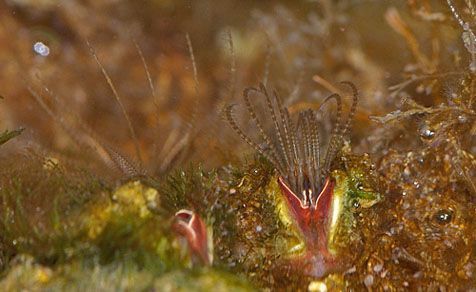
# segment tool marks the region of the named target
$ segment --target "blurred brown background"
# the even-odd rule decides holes
[[[398,8],[403,18],[417,31],[422,52],[431,51],[432,26],[415,18],[414,12],[427,6],[435,11],[447,9],[442,3],[426,1],[176,1],[151,0],[131,1],[113,0],[55,1],[2,0],[0,4],[0,93],[4,98],[0,104],[0,129],[26,127],[22,142],[51,150],[64,152],[71,148],[72,141],[38,104],[26,88],[30,85],[43,94],[52,108],[68,116],[74,113],[101,138],[133,158],[134,146],[131,140],[127,122],[86,42],[90,43],[115,85],[136,132],[145,163],[154,163],[154,154],[173,132],[178,137],[189,122],[193,123],[194,135],[191,159],[212,166],[234,159],[245,147],[222,120],[219,113],[225,103],[239,103],[239,96],[244,87],[257,85],[261,81],[267,82],[298,109],[306,104],[322,100],[341,80],[351,80],[361,89],[362,105],[357,115],[355,140],[360,142],[361,151],[369,149],[365,139],[375,126],[368,120],[368,115],[382,115],[394,109],[399,100],[389,97],[387,87],[402,80],[402,68],[414,59],[405,42],[385,20],[386,13],[392,7]],[[458,48],[452,44],[460,37],[451,30],[437,32],[446,42],[441,54],[449,54]],[[198,71],[199,91],[196,95],[193,68],[187,47],[186,32],[190,35]],[[155,91],[155,98],[148,84],[146,72],[134,42],[138,44],[148,66]],[[48,56],[42,56],[33,50],[35,42],[43,42],[50,50]],[[236,62],[236,78],[231,74],[232,54]],[[228,32],[233,36],[233,52],[229,49]],[[196,108],[197,119],[190,118]],[[52,94],[48,98],[45,86]],[[52,95],[62,101],[59,105]],[[426,104],[434,101],[422,99]]]

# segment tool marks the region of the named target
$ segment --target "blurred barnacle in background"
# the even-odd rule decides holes
[[[82,269],[100,271],[107,277],[110,268],[123,263],[132,266],[131,277],[136,269],[141,270],[148,268],[144,275],[152,280],[143,284],[149,287],[153,286],[153,280],[165,277],[162,281],[176,286],[174,274],[182,273],[181,279],[212,281],[225,287],[232,287],[236,284],[247,290],[245,281],[214,268],[205,268],[203,264],[211,264],[212,250],[204,250],[213,239],[209,236],[210,220],[207,216],[215,203],[215,177],[200,170],[192,169],[167,176],[160,183],[160,192],[138,181],[129,182],[115,189],[103,183],[100,178],[91,174],[89,169],[78,169],[77,165],[55,159],[47,160],[34,149],[26,156],[11,151],[0,153],[4,167],[0,173],[0,204],[2,233],[0,237],[1,257],[1,269],[11,268],[9,276],[0,283],[1,287],[15,287],[15,277],[30,273],[29,267],[16,262],[15,258],[32,255],[34,266],[39,268],[38,274],[48,272],[37,281],[29,282],[24,280],[17,284],[49,287],[62,284],[66,272],[69,276],[79,272],[78,281],[70,285],[79,285],[85,280]],[[173,232],[176,224],[187,221],[173,211],[188,207],[192,216],[191,232],[199,231],[193,224],[199,223],[202,234],[195,239],[187,238],[188,242],[182,243]],[[193,257],[200,257],[205,263],[195,261]],[[187,236],[191,231],[182,231],[181,235]],[[224,277],[227,281],[221,282],[220,277]],[[196,244],[201,245],[197,251]],[[215,278],[215,274],[222,275]]]
[[[109,100],[104,105],[113,117],[117,110],[123,118],[101,130],[105,123],[89,123],[92,114],[94,119],[100,118],[98,108],[83,105],[75,108],[75,91],[65,85],[72,81],[52,83],[51,79],[69,78],[69,72],[56,76],[54,72],[68,46],[66,40],[61,46],[45,42],[50,48],[50,55],[38,53],[39,48],[32,47],[37,52],[35,70],[29,70],[28,60],[18,60],[17,66],[23,75],[28,90],[46,114],[62,128],[61,136],[55,133],[55,138],[68,135],[80,151],[70,151],[70,140],[62,141],[59,146],[54,141],[46,144],[50,144],[52,163],[48,163],[48,170],[59,176],[57,180],[34,177],[30,184],[43,183],[43,187],[51,191],[51,196],[60,195],[63,190],[54,191],[54,183],[66,183],[70,175],[69,165],[81,166],[97,176],[101,184],[112,177],[115,183],[119,183],[118,178],[129,180],[134,177],[151,175],[142,182],[160,189],[160,194],[155,190],[136,181],[120,186],[114,192],[102,184],[86,202],[79,202],[74,214],[57,214],[57,210],[45,208],[34,200],[29,207],[40,210],[45,217],[53,216],[59,229],[64,227],[64,233],[49,229],[42,233],[41,242],[24,234],[29,227],[36,228],[35,222],[30,222],[26,212],[18,194],[28,196],[30,186],[23,182],[30,177],[18,176],[19,182],[18,188],[2,187],[4,213],[18,216],[17,221],[5,219],[5,230],[13,231],[2,235],[2,253],[8,253],[2,261],[2,268],[6,267],[11,259],[18,254],[27,252],[32,245],[40,249],[44,242],[51,242],[54,247],[45,251],[44,255],[31,247],[31,252],[37,261],[61,264],[82,255],[87,260],[98,257],[101,264],[111,263],[129,257],[140,268],[151,264],[160,273],[167,272],[174,268],[188,268],[189,257],[182,254],[185,249],[179,244],[174,229],[188,240],[188,246],[191,250],[190,257],[201,256],[207,265],[212,263],[207,257],[214,251],[193,250],[192,244],[202,244],[206,249],[211,240],[202,218],[210,223],[206,216],[214,202],[206,197],[209,193],[214,194],[214,186],[209,183],[204,190],[206,172],[192,168],[177,175],[166,176],[172,168],[178,166],[185,156],[195,130],[199,89],[197,69],[190,39],[186,38],[187,50],[191,60],[186,60],[175,50],[171,62],[163,62],[167,65],[156,81],[146,63],[146,58],[136,41],[135,59],[137,64],[122,72],[112,71],[95,50],[97,37],[94,31],[83,31],[88,27],[78,23],[72,33],[81,41],[87,44],[89,52],[71,52],[70,57],[77,53],[85,59],[85,64],[97,63],[90,67],[80,65],[73,71],[86,76],[83,81],[94,86],[80,87],[80,99],[88,105],[92,100],[97,104],[104,100],[96,94],[111,96],[110,92],[96,89],[97,80],[104,80],[117,103],[117,107]],[[128,82],[134,82],[134,78],[125,82],[115,82],[116,78],[127,81],[129,72],[142,77],[142,83],[152,97],[146,102],[141,101],[131,89],[142,86],[127,86]],[[197,232],[193,222],[198,222],[206,229],[197,241],[186,236]],[[5,181],[22,162],[17,159],[4,173]],[[127,132],[125,145],[113,146],[113,140],[120,140],[125,128]],[[50,176],[46,170],[31,167],[30,171],[38,176]],[[129,110],[146,111],[145,117],[133,119]],[[128,59],[130,49],[120,50],[108,49],[123,54],[117,60]],[[191,214],[190,227],[185,231],[175,227],[187,225],[187,219],[182,214]],[[213,278],[215,271],[199,277],[219,283],[219,277]],[[14,223],[26,219],[25,228],[15,230]],[[94,166],[98,156],[106,165],[99,165],[99,172]],[[174,110],[184,101],[186,105],[183,113]],[[44,192],[38,192],[38,196],[46,197],[44,203],[50,202]],[[120,41],[122,48],[127,36],[121,34]],[[79,3],[78,12],[80,19],[84,8]],[[122,99],[122,91],[125,87],[128,99]],[[102,79],[91,80],[99,71]],[[70,205],[69,201],[60,206],[66,210]],[[129,158],[128,152],[135,152],[135,159]],[[19,156],[12,148],[8,155]],[[142,156],[144,148],[148,150],[148,156]],[[97,43],[103,45],[108,41],[104,39]],[[172,282],[175,278],[172,274],[167,281]],[[19,237],[25,244],[17,245]],[[45,160],[38,156],[39,165]],[[82,177],[87,182],[93,181],[88,177]],[[61,177],[58,168],[65,170]],[[32,154],[41,150],[32,148]],[[74,15],[71,21],[77,20],[78,15]],[[231,275],[226,282],[233,282]],[[156,82],[161,87],[156,91]],[[67,5],[78,5],[73,1]],[[15,205],[14,196],[19,197]],[[141,127],[133,126],[136,121]]]
[[[153,131],[156,136],[153,143],[152,152],[148,157],[148,164],[144,165],[141,148],[143,148],[138,138],[130,117],[114,83],[91,45],[87,42],[88,47],[115,99],[127,124],[130,140],[132,141],[135,152],[135,159],[129,158],[118,151],[81,121],[74,111],[69,109],[60,98],[46,86],[37,74],[36,78],[39,82],[40,89],[36,90],[31,85],[27,85],[30,92],[39,104],[51,118],[55,120],[61,127],[73,140],[79,146],[88,147],[94,150],[99,157],[112,169],[116,169],[120,173],[127,178],[140,176],[149,173],[156,176],[163,174],[170,168],[173,162],[177,164],[190,144],[193,126],[195,119],[198,101],[196,102],[188,122],[182,122],[180,126],[171,129],[168,134],[157,131],[157,124],[153,127]],[[156,110],[157,109],[156,98],[156,91],[148,68],[142,52],[137,43],[135,43],[138,54],[142,62],[149,85]],[[191,42],[187,34],[187,42],[191,58],[196,94],[198,94],[198,76]],[[60,109],[53,110],[51,103]],[[158,109],[156,115],[160,114]],[[46,97],[52,100],[48,101]]]
[[[118,103],[128,124],[131,138],[136,144],[137,163],[123,155],[99,139],[97,134],[82,123],[73,113],[63,110],[58,117],[47,104],[45,98],[29,86],[29,91],[48,114],[58,122],[72,137],[80,145],[86,145],[95,148],[95,152],[109,164],[118,169],[126,179],[142,176],[146,176],[145,182],[160,189],[160,196],[154,188],[144,191],[140,184],[125,192],[120,190],[129,186],[125,185],[115,191],[112,197],[113,201],[95,202],[90,210],[85,211],[89,239],[107,256],[107,249],[113,249],[109,252],[113,255],[130,252],[149,253],[157,257],[157,265],[164,265],[165,270],[175,267],[183,267],[182,263],[187,263],[176,256],[180,250],[189,249],[191,262],[197,265],[211,265],[213,257],[213,240],[210,225],[209,208],[213,208],[215,197],[209,195],[214,193],[214,186],[210,183],[205,190],[202,185],[206,182],[205,174],[200,170],[192,169],[188,172],[180,171],[177,178],[172,175],[164,176],[174,162],[177,166],[177,158],[189,144],[192,126],[195,121],[198,102],[194,105],[194,110],[184,131],[178,135],[174,132],[170,134],[156,158],[159,165],[152,169],[153,177],[149,177],[141,162],[140,148],[131,122],[113,82],[94,51],[88,43],[92,55],[98,64]],[[190,39],[186,36],[194,77],[196,94],[198,94],[198,79],[194,55]],[[151,93],[155,92],[150,75],[141,51],[137,48],[148,78]],[[170,235],[174,233],[187,240],[182,249],[176,247],[175,237]],[[61,106],[61,101],[43,84],[42,91]],[[79,125],[80,131],[76,131],[68,122],[70,118]],[[195,180],[187,181],[188,175],[195,176],[195,172],[200,174]],[[161,228],[157,228],[157,223],[165,220],[167,224],[162,224]],[[156,215],[151,218],[147,216],[151,211]],[[156,193],[149,199],[150,192]],[[131,208],[140,210],[131,212]],[[118,198],[123,197],[123,202]],[[134,246],[137,250],[133,251]]]
[[[56,156],[66,153],[71,158],[71,140],[66,132],[49,120],[37,104],[31,102],[25,86],[12,86],[14,80],[27,79],[29,83],[39,85],[33,88],[48,100],[45,104],[51,108],[59,120],[62,116],[72,130],[86,126],[94,131],[96,141],[125,157],[137,157],[138,147],[149,173],[154,175],[165,173],[171,165],[179,165],[191,135],[191,125],[195,125],[195,134],[201,123],[191,117],[199,108],[195,106],[198,95],[196,85],[198,76],[194,75],[187,46],[179,29],[170,31],[167,24],[152,18],[139,21],[135,15],[150,6],[168,17],[169,11],[157,9],[161,4],[130,4],[131,9],[123,10],[109,2],[85,3],[74,1],[57,5],[44,5],[40,10],[30,9],[38,5],[31,1],[10,1],[1,5],[4,13],[1,26],[1,36],[5,43],[1,60],[7,70],[2,70],[2,94],[11,97],[5,105],[7,125],[20,123],[36,136],[41,145],[58,152]],[[101,73],[90,51],[84,48],[86,38],[97,52],[97,56],[116,88],[123,106],[111,103],[112,94],[105,79],[98,77]],[[50,53],[47,58],[33,53],[33,45],[40,42],[49,47]],[[88,153],[84,146],[79,152],[90,158],[95,154]],[[155,33],[148,30],[148,23],[156,24]],[[200,86],[200,92],[207,94],[207,83]],[[131,139],[131,123],[137,139]],[[141,45],[140,53],[136,48],[134,39]],[[49,96],[43,89],[47,87],[53,96]],[[124,111],[128,113],[130,123],[123,115]],[[204,145],[208,137],[200,140],[200,145]],[[144,73],[144,65],[147,61],[148,72]],[[211,99],[204,99],[204,108]],[[194,151],[190,156],[195,156],[198,151]],[[155,38],[146,36],[153,33]],[[102,174],[110,175],[103,169]],[[80,127],[78,120],[84,121]],[[82,155],[76,155],[78,161]],[[102,157],[111,156],[103,153]],[[151,84],[155,90],[151,92]]]

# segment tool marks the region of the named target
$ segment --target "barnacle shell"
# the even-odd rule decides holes
[[[377,203],[381,198],[374,188],[376,188],[372,171],[366,168],[371,165],[368,156],[346,158],[345,170],[335,170],[327,180],[325,186],[317,198],[316,204],[304,205],[294,193],[278,178],[278,183],[271,181],[267,190],[275,192],[277,213],[283,225],[292,231],[298,241],[291,240],[285,253],[290,261],[305,267],[304,273],[314,277],[321,277],[332,271],[341,269],[345,266],[344,261],[355,241],[360,240],[357,230],[356,212],[361,212]]]

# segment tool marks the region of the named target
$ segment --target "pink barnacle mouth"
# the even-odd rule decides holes
[[[205,224],[199,215],[192,211],[183,209],[175,213],[175,221],[173,225],[175,232],[186,239],[193,261],[196,262],[197,260],[206,265],[210,265],[211,261],[210,256],[208,252],[208,246],[207,229]]]
[[[338,268],[339,264],[336,258],[330,253],[327,245],[328,235],[328,224],[334,191],[335,182],[331,179],[327,178],[321,191],[314,200],[312,199],[305,203],[287,186],[282,177],[278,177],[278,183],[285,198],[292,217],[296,223],[302,234],[306,247],[306,253],[301,257],[295,260],[294,266],[298,267],[308,275],[314,277],[322,277]]]

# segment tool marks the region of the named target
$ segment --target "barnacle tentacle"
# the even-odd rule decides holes
[[[283,149],[284,154],[292,160],[294,158],[297,151],[296,140],[296,135],[295,137],[296,130],[290,118],[288,109],[283,106],[281,100],[275,91],[274,94],[279,111],[280,119],[281,117],[281,122],[285,139],[286,147],[287,148]],[[288,182],[293,176],[290,177],[289,173],[295,173],[293,168],[294,164],[290,165],[289,164],[284,176]],[[296,183],[293,179],[292,183],[294,188],[296,187]]]
[[[245,102],[245,105],[252,119],[255,123],[258,129],[261,136],[267,145],[270,150],[270,154],[276,162],[276,166],[281,173],[284,169],[281,160],[279,159],[277,151],[268,135],[266,133],[260,121],[257,116],[256,112],[250,100],[250,92],[253,91],[260,92],[256,89],[251,87],[244,90],[243,94],[243,98]]]
[[[286,164],[288,167],[292,164],[292,160],[290,160],[287,154],[286,147],[288,143],[284,141],[288,138],[285,131],[284,130],[285,128],[280,127],[279,124],[276,114],[275,107],[273,104],[271,99],[264,85],[260,83],[260,88],[261,92],[265,95],[267,106],[267,108],[271,116],[276,134],[278,139],[279,145],[281,147],[281,151]]]
[[[235,132],[239,135],[241,139],[242,139],[254,149],[257,151],[272,163],[276,165],[276,161],[268,154],[266,150],[262,148],[256,143],[247,135],[245,133],[238,125],[234,117],[233,116],[233,107],[236,105],[228,105],[224,110],[224,114],[227,121]]]
[[[352,102],[347,119],[346,118],[345,124],[342,120],[342,106],[341,97],[335,94],[328,97],[326,100],[327,101],[332,98],[336,99],[337,105],[337,119],[331,139],[329,143],[328,150],[326,154],[324,170],[328,172],[324,176],[325,178],[328,174],[331,164],[337,153],[342,147],[345,137],[350,130],[352,122],[354,118],[358,103],[358,91],[356,87],[352,82],[344,81],[340,84],[346,85],[350,87],[352,91]]]
[[[263,83],[258,88],[249,88],[244,91],[243,96],[246,109],[258,131],[259,138],[264,142],[264,146],[252,140],[239,126],[233,116],[233,106],[228,106],[225,110],[225,116],[231,126],[243,140],[264,156],[275,166],[283,180],[293,192],[301,198],[305,205],[313,202],[321,191],[325,181],[329,176],[332,163],[342,147],[345,137],[349,131],[351,123],[354,117],[358,101],[358,92],[355,86],[349,82],[341,82],[351,88],[353,93],[353,99],[348,116],[344,121],[342,116],[343,108],[342,98],[337,92],[328,96],[317,110],[308,109],[299,113],[297,123],[292,120],[289,111],[283,104],[275,90],[271,95]],[[336,103],[336,118],[324,156],[321,155],[321,142],[319,132],[319,121],[317,116],[325,104],[334,99]],[[250,92],[254,92],[264,95],[267,111],[273,127],[273,134],[269,135],[265,130],[263,120],[258,117],[256,110],[250,99]]]
[[[128,177],[140,176],[146,174],[146,171],[139,165],[130,160],[125,156],[121,154],[105,142],[101,140],[95,132],[81,121],[82,120],[71,111],[67,111],[67,114],[72,117],[79,126],[81,131],[66,121],[63,115],[56,113],[46,102],[45,97],[33,89],[31,86],[27,85],[27,88],[30,93],[38,103],[52,119],[56,121],[78,146],[84,146],[92,148],[106,164],[120,171],[120,172]],[[43,84],[41,78],[37,76],[42,85],[42,89],[49,97],[54,99],[56,103],[62,105],[61,100],[47,87]]]
[[[237,78],[236,63],[236,57],[234,47],[233,38],[230,30],[227,31],[228,44],[230,56],[230,66],[229,70],[230,78],[230,82],[229,86],[230,96],[231,100],[234,100],[236,92],[236,82]]]
[[[129,115],[121,98],[109,74],[100,60],[93,47],[86,39],[86,43],[92,56],[99,67],[102,74],[106,80],[109,87],[112,92],[115,99],[118,104],[127,123],[130,135],[133,142],[137,158],[142,165],[142,157],[138,138]]]
[[[342,100],[340,94],[332,94],[325,99],[324,104],[333,98],[336,102],[337,107],[336,118],[336,122],[332,133],[330,138],[328,147],[326,153],[324,162],[323,175],[324,177],[328,175],[330,166],[335,154],[337,153],[339,147],[339,143],[341,131],[342,115]]]
[[[310,123],[312,147],[312,164],[314,172],[313,180],[317,183],[317,189],[321,189],[322,185],[321,184],[321,175],[322,177],[320,150],[320,140],[318,128],[318,121],[316,116],[314,112],[310,116]]]
[[[304,192],[307,187],[311,190],[310,194],[316,194],[317,191],[315,183],[319,183],[312,179],[316,176],[314,175],[313,162],[313,149],[314,145],[311,136],[311,118],[310,118],[313,114],[311,110],[307,110],[300,113],[298,121],[298,127],[302,131],[298,131],[299,137],[302,141],[302,152],[303,156],[301,157],[302,161],[300,162],[303,166],[305,172],[304,177],[301,179],[306,182],[298,192]],[[309,186],[306,186],[307,183]],[[310,197],[306,199],[310,199]]]
[[[344,81],[340,83],[348,86],[351,87],[353,95],[352,98],[353,98],[351,106],[347,120],[345,125],[343,129],[342,130],[342,136],[344,136],[349,132],[351,127],[351,123],[352,123],[356,112],[359,99],[359,95],[357,87],[352,82],[346,81]]]

